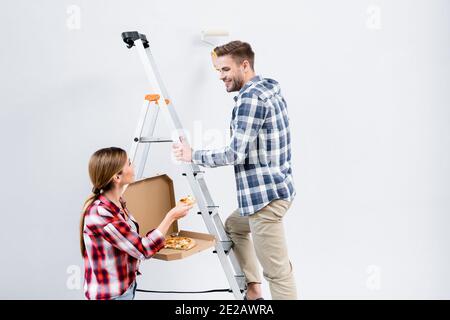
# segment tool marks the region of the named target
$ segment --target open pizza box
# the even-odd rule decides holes
[[[159,225],[166,215],[176,204],[172,180],[166,175],[159,175],[134,182],[128,186],[123,196],[126,202],[127,207],[132,216],[136,219],[139,224],[139,232],[141,236],[145,236],[148,231],[154,229]],[[167,231],[166,237],[178,232],[178,236],[190,237],[194,239],[196,243],[194,247],[188,250],[180,250],[164,248],[154,255],[153,258],[169,261],[172,260],[182,259],[214,246],[215,242],[215,237],[210,234],[179,230],[176,220]]]

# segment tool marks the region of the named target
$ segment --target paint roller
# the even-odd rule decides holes
[[[225,37],[229,36],[229,32],[227,30],[219,29],[208,29],[206,30],[202,30],[201,33],[201,40],[209,44],[214,46],[215,44],[210,40],[212,39],[220,37]]]

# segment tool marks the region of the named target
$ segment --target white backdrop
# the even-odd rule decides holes
[[[82,264],[78,247],[78,224],[81,205],[91,189],[87,169],[88,157],[98,148],[109,146],[129,148],[144,95],[148,93],[147,80],[136,52],[125,48],[120,36],[122,31],[137,30],[147,35],[164,80],[184,125],[194,135],[194,144],[213,147],[224,144],[233,105],[232,94],[227,94],[210,63],[210,46],[200,41],[200,31],[206,28],[227,29],[231,35],[222,42],[238,39],[250,42],[256,53],[256,73],[278,80],[288,104],[293,138],[293,169],[298,194],[285,220],[289,248],[301,299],[329,299],[450,298],[449,253],[450,120],[448,83],[450,79],[450,3],[446,1],[383,1],[379,0],[307,1],[230,1],[214,3],[210,1],[68,1],[4,1],[0,14],[1,46],[0,55],[1,116],[0,135],[2,150],[0,161],[4,181],[1,185],[2,209],[0,299],[82,299]],[[169,262],[148,260],[143,263],[139,287],[158,290],[199,290],[228,287],[216,255],[208,251],[181,261]],[[237,206],[232,166],[206,170],[206,178],[223,219]],[[146,174],[167,173],[174,179],[177,197],[189,193],[187,182],[181,176],[181,170],[170,161],[170,145],[156,148]],[[138,294],[136,299],[208,299],[231,298],[230,294],[188,295]],[[205,231],[202,219],[194,213],[179,224],[186,229]],[[264,283],[264,295],[269,296],[268,286]]]

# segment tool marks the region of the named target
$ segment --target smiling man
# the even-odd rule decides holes
[[[213,63],[220,76],[220,80],[224,82],[227,92],[239,92],[234,98],[235,102],[230,127],[232,135],[230,145],[214,150],[199,150],[193,151],[185,141],[173,144],[173,152],[177,160],[194,163],[207,167],[234,165],[239,208],[228,217],[225,223],[226,231],[233,243],[235,253],[247,281],[246,299],[261,299],[261,277],[257,263],[258,259],[263,269],[264,278],[268,281],[273,299],[298,299],[292,266],[289,259],[282,220],[290,206],[295,194],[291,166],[291,140],[286,102],[282,96],[278,82],[256,75],[254,69],[254,52],[249,44],[241,41],[233,41],[213,50],[212,57]]]

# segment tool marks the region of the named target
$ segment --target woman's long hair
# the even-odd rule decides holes
[[[85,249],[85,245],[83,237],[85,215],[87,214],[87,210],[90,206],[97,198],[101,193],[110,190],[113,186],[113,179],[115,175],[120,174],[128,159],[127,153],[123,149],[115,147],[110,147],[108,148],[104,148],[97,151],[91,156],[89,163],[89,175],[93,186],[91,195],[87,199],[84,204],[81,216],[80,225],[80,242],[81,254],[84,258]]]

